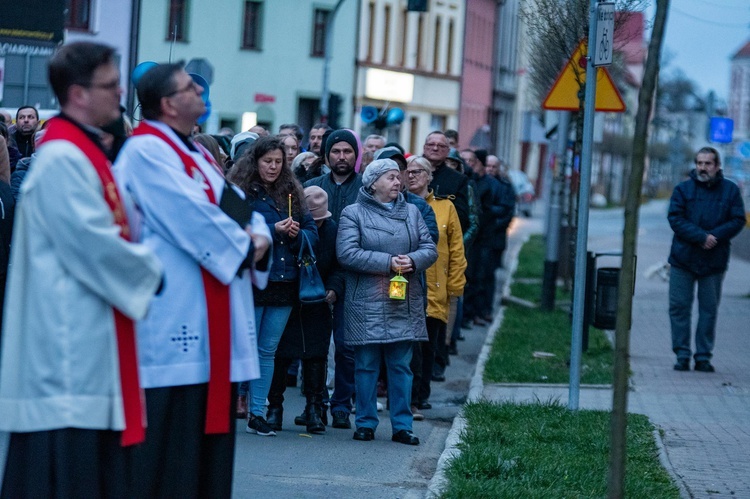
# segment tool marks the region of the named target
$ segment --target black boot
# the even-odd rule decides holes
[[[316,358],[315,359],[303,359],[303,376],[305,380],[305,393],[307,404],[305,409],[306,427],[308,433],[320,433],[325,432],[325,426],[322,420],[323,406],[323,391],[325,388],[325,360]]]
[[[283,424],[283,407],[279,405],[275,406],[269,405],[266,416],[267,424],[275,431],[281,431]]]
[[[274,372],[272,378],[268,396],[269,405],[266,418],[269,426],[276,431],[281,431],[283,423],[283,409],[284,393],[286,389],[286,375],[291,359],[281,358],[277,357],[274,362]]]

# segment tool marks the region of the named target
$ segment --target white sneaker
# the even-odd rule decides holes
[[[384,405],[380,402],[378,401],[376,404],[377,410],[378,412],[382,412],[384,409]]]

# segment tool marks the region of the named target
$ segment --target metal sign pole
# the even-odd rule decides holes
[[[596,31],[597,23],[597,0],[590,0],[589,48],[587,55],[583,135],[582,153],[580,167],[579,208],[578,208],[574,287],[569,392],[568,409],[577,410],[579,406],[582,346],[582,338],[584,315],[587,249],[592,149],[595,106],[597,69],[594,65],[593,35]]]

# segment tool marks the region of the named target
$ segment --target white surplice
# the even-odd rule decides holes
[[[268,273],[252,269],[236,274],[249,249],[250,237],[240,226],[207,198],[203,179],[189,176],[178,154],[161,139],[150,135],[137,135],[128,139],[115,164],[114,173],[123,195],[135,238],[154,250],[165,267],[164,288],[152,303],[147,316],[137,323],[138,346],[142,385],[147,388],[188,385],[209,382],[209,350],[207,312],[201,268],[205,269],[220,281],[230,286],[231,330],[231,381],[243,381],[258,378],[259,371],[252,291],[252,282],[262,289],[267,283]],[[191,151],[168,126],[156,121],[147,122],[162,131],[184,152],[192,156],[213,190],[219,203],[226,179],[199,152]],[[251,222],[253,233],[263,235],[271,241],[271,236],[262,216],[254,213]]]
[[[73,144],[64,140],[52,140],[42,145],[21,189],[23,197],[16,211],[5,306],[0,374],[0,430],[28,432],[70,428],[123,430],[124,424],[117,344],[112,306],[134,320],[144,317],[161,278],[163,268],[154,253],[144,245],[129,243],[120,237],[120,231],[105,200],[100,179],[87,157]]]

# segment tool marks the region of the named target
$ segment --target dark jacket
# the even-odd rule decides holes
[[[503,208],[500,215],[496,218],[494,227],[495,233],[492,249],[505,250],[507,239],[507,230],[513,218],[515,212],[516,196],[512,183],[508,179],[499,178],[499,193],[500,203]]]
[[[429,187],[433,192],[436,198],[448,198],[452,200],[456,209],[463,234],[468,231],[470,226],[470,212],[468,186],[469,180],[467,176],[452,169],[443,163],[437,167],[433,174],[433,179]]]
[[[323,358],[327,356],[333,323],[331,307],[327,302],[305,305],[296,303],[293,307],[287,324],[276,352],[276,356],[283,358]],[[336,240],[338,225],[329,217],[318,229],[319,241],[318,247],[315,251],[316,261],[316,266],[327,289],[334,290],[339,298],[343,298],[343,277],[340,272],[336,258]]]
[[[338,223],[343,209],[356,201],[359,190],[362,186],[361,175],[354,173],[348,177],[346,181],[339,185],[333,179],[333,172],[314,178],[304,183],[304,187],[315,186],[321,187],[328,195],[328,209],[332,214],[333,220]]]
[[[408,191],[404,191],[407,202],[415,205],[419,210],[427,226],[433,241],[436,245],[438,244],[439,232],[434,211],[430,205],[422,198]]]
[[[29,157],[35,152],[34,141],[34,133],[27,135],[22,134],[14,125],[9,128],[9,145],[16,147],[22,156],[23,157]]]
[[[10,185],[13,197],[17,202],[20,197],[20,189],[24,179],[30,168],[31,162],[37,154],[33,154],[32,157],[26,158],[22,158],[17,164],[15,169],[11,175],[11,181]]]
[[[670,265],[692,272],[698,276],[703,276],[725,272],[727,268],[730,252],[730,240],[740,232],[746,223],[745,210],[739,189],[735,184],[723,178],[721,169],[712,182],[700,182],[694,169],[689,179],[677,185],[672,194],[667,218],[674,233],[669,259]],[[709,233],[718,239],[718,244],[712,249],[701,248]]]
[[[11,239],[14,218],[15,202],[9,185],[0,180],[0,323],[2,322],[5,291],[9,258]]]
[[[505,232],[512,218],[515,205],[515,194],[510,183],[501,184],[499,180],[489,175],[481,177],[476,177],[477,195],[481,210],[479,234],[475,243],[493,249],[505,249]]]
[[[273,238],[272,264],[268,281],[296,281],[298,274],[296,258],[299,248],[299,236],[295,238],[290,238],[286,235],[279,235],[274,228],[276,223],[288,218],[288,209],[286,205],[279,209],[274,201],[263,188],[259,187],[257,192],[249,192],[249,199],[253,202],[254,210],[262,215],[265,219]],[[300,229],[305,232],[314,249],[318,244],[318,234],[316,225],[309,212],[305,211],[300,220],[299,215],[293,218],[300,223]]]
[[[17,166],[18,163],[23,157],[18,149],[14,146],[9,143],[7,148],[8,152],[9,159],[11,172],[13,172]]]

